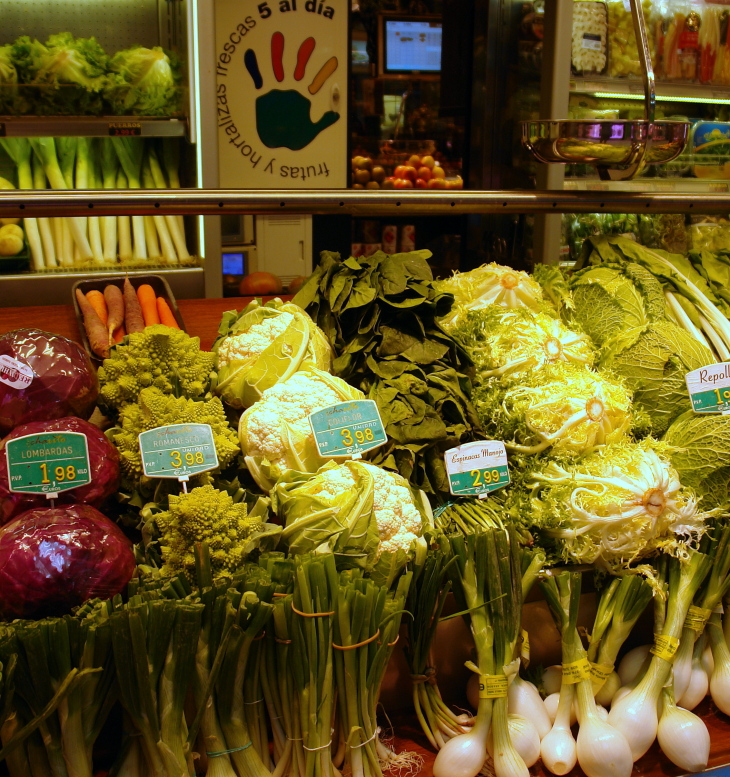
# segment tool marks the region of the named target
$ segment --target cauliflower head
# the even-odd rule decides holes
[[[107,434],[119,450],[123,477],[133,483],[138,483],[144,478],[138,439],[140,433],[155,428],[172,424],[191,423],[209,424],[212,429],[220,468],[224,469],[241,453],[236,434],[229,426],[222,403],[218,398],[201,401],[171,396],[154,387],[141,390],[137,402],[124,405],[119,416],[119,426],[110,430]]]
[[[208,547],[213,578],[232,574],[242,566],[252,552],[263,547],[271,549],[276,543],[281,528],[265,522],[269,500],[260,499],[250,512],[244,502],[236,502],[227,492],[218,490],[210,484],[192,489],[189,493],[168,496],[168,509],[155,515],[154,520],[159,533],[159,542],[163,560],[162,575],[173,575],[182,573],[191,581],[195,579],[195,544],[205,542]]]
[[[316,472],[326,461],[318,452],[309,421],[309,414],[328,406],[350,400],[364,399],[364,394],[341,379],[324,372],[305,361],[302,369],[287,379],[279,382],[263,392],[262,398],[243,413],[239,425],[239,438],[247,467],[259,486],[265,491],[270,491],[279,477],[289,469],[304,472]]]
[[[350,460],[342,463],[328,462],[314,475],[298,472],[290,472],[278,481],[272,493],[274,508],[285,524],[282,537],[291,554],[296,555],[324,548],[334,551],[340,562],[345,558],[369,569],[384,554],[409,554],[413,545],[432,524],[431,512],[423,493],[414,491],[400,475],[359,460]]]
[[[263,392],[279,381],[287,379],[300,368],[304,362],[310,362],[319,369],[329,371],[331,362],[331,349],[325,335],[302,309],[292,303],[283,303],[277,298],[262,305],[255,299],[239,314],[235,311],[225,312],[219,331],[220,335],[213,347],[216,357],[217,372],[215,390],[226,403],[237,409],[247,408],[260,399]]]
[[[142,389],[153,387],[165,393],[191,398],[203,397],[209,387],[215,355],[211,352],[200,351],[200,338],[190,336],[183,331],[160,324],[146,327],[142,332],[129,334],[120,344],[115,346],[98,371],[101,403],[113,410],[118,410],[127,403],[135,402]]]

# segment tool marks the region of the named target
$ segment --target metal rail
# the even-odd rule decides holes
[[[571,191],[468,191],[452,190],[404,191],[310,190],[217,190],[179,189],[173,190],[0,191],[0,217],[13,217],[198,214],[202,215],[296,213],[399,217],[406,216],[501,213],[697,213],[701,214],[730,213],[730,193],[702,194]]]

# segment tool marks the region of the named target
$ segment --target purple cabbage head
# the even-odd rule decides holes
[[[0,528],[0,617],[10,620],[16,618],[35,618],[62,614],[92,598],[110,598],[123,590],[135,571],[135,561],[131,543],[117,526],[90,505],[77,504],[48,508],[35,508],[25,512]]]
[[[98,383],[95,371],[89,357],[81,346],[64,337],[35,329],[18,329],[0,336],[0,436],[5,435],[16,426],[34,421],[47,420],[73,415],[85,419],[89,418],[94,409],[98,393]]]
[[[73,489],[57,493],[56,505],[75,503],[84,503],[99,508],[106,498],[117,492],[119,480],[119,455],[117,449],[96,426],[79,418],[69,417],[47,421],[39,421],[21,425],[12,430],[0,444],[0,526],[15,516],[31,508],[48,506],[46,495],[15,492],[10,492],[5,445],[9,440],[28,435],[63,431],[83,433],[86,437],[89,456],[91,482]]]

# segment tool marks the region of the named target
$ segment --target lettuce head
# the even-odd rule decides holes
[[[225,312],[213,350],[216,354],[217,378],[216,391],[228,405],[238,409],[247,408],[260,399],[263,392],[280,380],[285,380],[297,371],[306,360],[322,371],[330,371],[331,348],[325,335],[304,311],[296,305],[275,299],[263,305],[255,299],[239,314],[235,311]]]
[[[144,116],[169,116],[178,114],[182,107],[182,78],[180,62],[175,55],[158,47],[133,46],[114,55],[109,64],[111,75],[105,94],[115,113],[122,115],[129,114]]]
[[[541,470],[533,473],[532,505],[534,521],[547,535],[560,541],[564,558],[571,563],[589,563],[617,571],[640,559],[662,552],[682,557],[688,545],[704,533],[706,520],[712,513],[700,512],[693,492],[682,484],[670,460],[666,445],[651,439],[638,442],[625,441],[608,445],[572,464],[562,465],[555,460],[545,464]]]

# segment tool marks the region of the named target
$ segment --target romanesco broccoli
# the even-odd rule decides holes
[[[231,574],[241,567],[251,553],[265,545],[265,549],[273,549],[277,541],[280,527],[265,522],[269,501],[261,498],[249,513],[245,502],[237,502],[227,493],[216,489],[210,485],[205,485],[178,496],[170,495],[168,499],[168,510],[156,514],[153,519],[160,533],[159,542],[164,563],[161,571],[163,575],[173,575],[182,572],[191,580],[195,580],[195,543],[204,542],[208,545],[212,573],[214,577]]]
[[[140,391],[148,387],[154,387],[165,393],[191,398],[201,398],[208,389],[215,356],[212,352],[200,351],[200,338],[188,336],[185,332],[160,324],[146,327],[144,331],[131,334],[115,347],[98,371],[101,403],[112,410],[118,410],[127,403],[136,402]]]
[[[149,387],[141,390],[137,402],[124,405],[120,413],[119,426],[109,431],[108,435],[119,451],[123,476],[128,480],[137,483],[143,478],[143,472],[138,440],[138,435],[142,432],[161,426],[184,423],[196,423],[209,424],[212,429],[219,463],[221,470],[231,463],[240,452],[236,434],[228,425],[221,399],[215,398],[205,401],[199,401],[171,396],[154,387]]]

